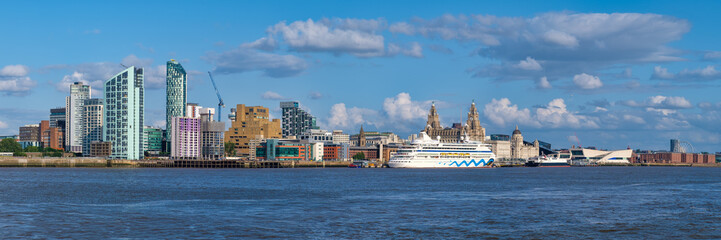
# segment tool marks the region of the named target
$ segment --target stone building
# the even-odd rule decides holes
[[[435,104],[433,104],[428,115],[427,125],[424,130],[431,138],[436,139],[440,136],[440,141],[444,143],[451,143],[458,142],[463,137],[467,136],[469,140],[483,142],[485,141],[485,129],[480,125],[479,116],[475,103],[472,104],[468,113],[466,125],[462,127],[458,126],[450,128],[443,128],[440,123],[438,114],[435,107]]]
[[[511,158],[516,159],[526,159],[540,155],[539,154],[539,144],[538,140],[535,140],[532,145],[524,143],[523,138],[521,132],[517,125],[511,137]]]

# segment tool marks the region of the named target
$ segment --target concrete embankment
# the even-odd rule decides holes
[[[252,161],[234,160],[212,161],[188,160],[109,160],[101,158],[52,158],[48,157],[40,158],[16,157],[4,157],[0,159],[0,167],[77,167],[100,168],[320,168],[347,167],[350,162],[334,161],[326,161],[322,162],[310,161]]]

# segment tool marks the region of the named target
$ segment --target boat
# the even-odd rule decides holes
[[[495,157],[490,145],[479,142],[471,141],[463,141],[463,137],[458,143],[441,143],[439,138],[435,140],[429,137],[425,132],[421,132],[419,138],[415,140],[408,146],[402,147],[391,155],[388,164],[389,168],[486,168],[491,167]]]
[[[528,159],[528,160],[525,164],[526,167],[568,167],[570,166],[569,161],[569,159],[565,158],[561,158],[554,156],[547,156],[543,155],[545,156],[539,156]]]

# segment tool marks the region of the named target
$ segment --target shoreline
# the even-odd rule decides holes
[[[0,158],[0,168],[27,168],[31,167],[46,168],[346,168],[353,162],[348,161],[261,161],[225,160],[124,160],[110,160],[99,158],[39,158],[17,157]],[[721,163],[702,164],[696,163],[632,163],[630,164],[571,166],[572,167],[721,167]],[[493,167],[526,167],[522,165],[497,165]],[[378,168],[382,166],[375,166],[374,168]]]

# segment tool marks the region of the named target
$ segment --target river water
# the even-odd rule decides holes
[[[647,167],[584,167],[574,168],[425,169],[140,169],[0,168],[0,238],[66,238],[77,239],[134,238],[212,238],[353,239],[475,239],[533,238],[548,239],[571,238],[636,239],[721,238],[721,168]]]

